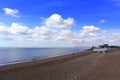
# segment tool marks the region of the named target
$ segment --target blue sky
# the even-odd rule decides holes
[[[28,0],[20,1],[16,0],[12,1],[8,0],[0,0],[0,46],[3,47],[71,47],[75,46],[94,45],[106,43],[107,43],[111,45],[120,45],[120,27],[119,29],[120,23],[119,25],[120,17],[120,0],[63,0],[65,1],[59,0],[40,0],[42,1],[36,0]]]

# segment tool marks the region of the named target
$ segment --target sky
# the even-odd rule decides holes
[[[8,0],[0,0],[0,47],[70,47],[89,46],[105,44],[114,45],[119,45],[120,47],[120,0],[22,0],[20,1],[16,0],[12,1]]]

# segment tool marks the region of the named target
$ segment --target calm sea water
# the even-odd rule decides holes
[[[0,66],[5,65],[17,63],[30,61],[40,59],[51,57],[59,56],[61,55],[70,54],[72,53],[84,51],[86,49],[74,48],[0,48]]]

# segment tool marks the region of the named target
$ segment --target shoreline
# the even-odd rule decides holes
[[[38,64],[50,63],[55,61],[59,61],[69,59],[77,57],[80,57],[85,56],[91,54],[91,51],[89,50],[84,50],[86,51],[82,51],[80,52],[74,53],[63,55],[52,57],[45,58],[41,59],[35,59],[28,61],[24,62],[20,62],[11,64],[3,65],[0,66],[0,72],[3,68],[4,70],[7,69],[15,68],[20,67],[26,66],[30,65],[28,66]],[[86,53],[87,53],[87,54],[86,55]]]
[[[120,49],[119,49],[114,48],[110,49],[108,53],[98,54],[97,53],[90,50],[87,50],[83,52],[67,55],[60,56],[56,57],[39,60],[35,60],[28,62],[19,63],[10,65],[0,66],[0,80],[119,80],[120,69],[120,65],[119,61],[120,57]]]
[[[33,47],[31,51],[31,48],[24,49],[23,47],[23,49],[19,48],[15,49],[16,51],[14,54],[14,48],[10,48],[8,49],[2,49],[1,53],[0,51],[1,55],[0,60],[1,58],[0,62],[0,66],[8,65],[20,63],[33,61],[34,60],[39,60],[49,58],[60,56],[67,55],[74,53],[81,52],[85,51],[87,49],[75,48],[66,48],[68,49],[56,48],[52,49],[50,48],[46,49],[48,48],[42,49],[43,48],[38,49],[40,48],[36,48],[34,49]],[[13,56],[8,57],[10,56],[7,55],[13,55]],[[18,56],[16,56],[14,57],[14,55],[16,55]],[[30,57],[29,55],[30,53]],[[54,50],[56,51],[53,51]],[[32,52],[29,52],[30,51]],[[7,54],[4,54],[5,53]]]

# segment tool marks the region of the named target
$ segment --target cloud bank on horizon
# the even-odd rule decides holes
[[[0,40],[9,41],[17,41],[17,40],[21,42],[28,43],[29,41],[29,45],[32,42],[42,43],[46,45],[47,43],[51,43],[51,47],[54,43],[55,46],[60,46],[60,45],[64,46],[66,44],[68,46],[72,46],[89,45],[93,45],[102,44],[106,43],[112,45],[120,45],[120,34],[115,34],[108,31],[106,31],[100,28],[93,25],[88,25],[81,27],[83,28],[76,31],[72,31],[73,26],[74,28],[75,22],[74,18],[69,17],[65,19],[59,14],[53,14],[47,18],[46,17],[43,21],[43,25],[34,27],[35,28],[31,28],[28,26],[23,25],[19,23],[14,22],[9,26],[7,26],[3,23],[0,24]],[[16,9],[4,8],[5,14],[11,16],[15,17],[19,17],[18,13],[20,12]],[[101,20],[100,23],[104,23],[107,21],[105,20]],[[24,44],[23,46],[25,46]],[[30,46],[32,46],[31,44]]]

